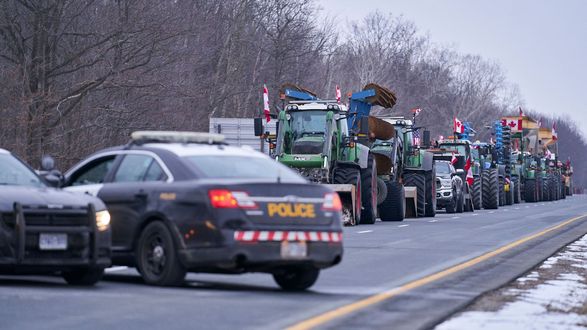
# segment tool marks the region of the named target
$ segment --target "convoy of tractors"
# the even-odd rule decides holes
[[[390,110],[398,100],[393,92],[376,84],[367,84],[361,91],[350,93],[347,105],[339,100],[323,100],[307,89],[287,83],[280,92],[285,105],[277,118],[276,135],[264,135],[261,118],[255,120],[256,133],[269,141],[271,158],[297,170],[310,181],[329,185],[340,194],[343,205],[345,225],[372,224],[379,218],[383,221],[402,221],[406,216],[423,217],[434,217],[438,208],[450,213],[471,212],[481,209],[492,209],[516,203],[558,200],[572,194],[572,166],[558,158],[556,132],[541,125],[520,111],[520,116],[508,116],[487,125],[491,130],[491,142],[472,141],[476,133],[470,123],[464,123],[462,129],[455,129],[452,136],[432,142],[429,131],[416,125],[417,108],[412,118],[370,114],[374,105]],[[443,169],[437,175],[437,165]]]

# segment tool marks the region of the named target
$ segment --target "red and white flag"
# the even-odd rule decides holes
[[[410,111],[414,114],[414,117],[419,115],[421,111],[421,108],[415,108]]]
[[[472,162],[470,157],[468,157],[466,161],[464,169],[466,170],[464,171],[469,171],[472,165]]]
[[[464,133],[464,126],[460,120],[458,118],[454,117],[454,122],[453,124],[454,128],[454,132],[457,133]]]
[[[263,86],[263,99],[264,113],[266,120],[267,123],[270,122],[270,112],[269,103],[268,90],[265,84]]]
[[[341,91],[338,85],[336,85],[336,99],[338,104],[342,103],[341,102]]]
[[[509,120],[507,123],[507,127],[508,125],[511,129],[511,132],[518,132],[522,130],[522,119],[517,119],[519,120]]]
[[[557,139],[558,141],[558,132],[556,130],[556,122],[553,122],[552,131],[552,139],[556,141]]]
[[[465,168],[464,168],[467,173],[466,180],[467,182],[471,187],[474,183],[474,177],[472,171],[472,162],[470,156],[466,161]]]
[[[456,153],[453,153],[451,159],[451,164],[454,166],[457,162],[458,160],[455,154]]]

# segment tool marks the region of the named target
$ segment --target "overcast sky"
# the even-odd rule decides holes
[[[587,136],[587,35],[587,0],[494,0],[488,1],[476,0],[317,0],[326,13],[343,19],[358,20],[373,11],[402,15],[416,24],[422,33],[428,33],[433,42],[445,45],[452,45],[462,53],[478,54],[486,58],[498,61],[506,72],[509,81],[518,85],[528,107],[546,114],[567,114],[582,128],[583,134]]]

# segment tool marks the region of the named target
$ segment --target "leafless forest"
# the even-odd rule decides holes
[[[502,114],[516,112],[523,99],[514,85],[508,82],[500,65],[476,55],[463,54],[451,48],[436,45],[411,22],[394,13],[373,13],[358,22],[347,22],[324,14],[314,0],[229,0],[223,1],[189,0],[151,1],[145,0],[0,0],[0,146],[10,149],[35,165],[43,154],[52,154],[63,169],[96,149],[126,142],[130,132],[138,129],[207,130],[210,116],[251,117],[260,114],[262,84],[267,83],[274,112],[279,108],[278,86],[286,81],[309,87],[323,97],[334,97],[335,85],[340,85],[343,91],[356,91],[369,82],[375,82],[389,87],[396,92],[399,101],[393,113],[407,115],[414,106],[424,109],[418,120],[436,135],[449,133],[453,115],[473,123],[485,138],[488,134],[482,127]],[[561,119],[558,124],[562,158],[572,155],[578,185],[587,181],[580,168],[587,160],[585,143],[570,120]]]

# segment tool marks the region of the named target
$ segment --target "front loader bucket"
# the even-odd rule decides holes
[[[393,138],[395,134],[395,130],[392,124],[381,119],[373,116],[368,116],[369,126],[369,136],[370,140],[378,139],[381,140],[389,140]]]
[[[386,88],[374,83],[368,83],[363,89],[364,91],[371,89],[375,90],[375,96],[370,97],[366,100],[373,105],[378,105],[384,108],[391,108],[395,105],[397,101],[397,97],[393,92]]]
[[[357,220],[356,213],[355,186],[351,184],[328,184],[325,185],[337,192],[341,200],[343,208],[343,225],[348,226],[354,226],[359,224]]]

